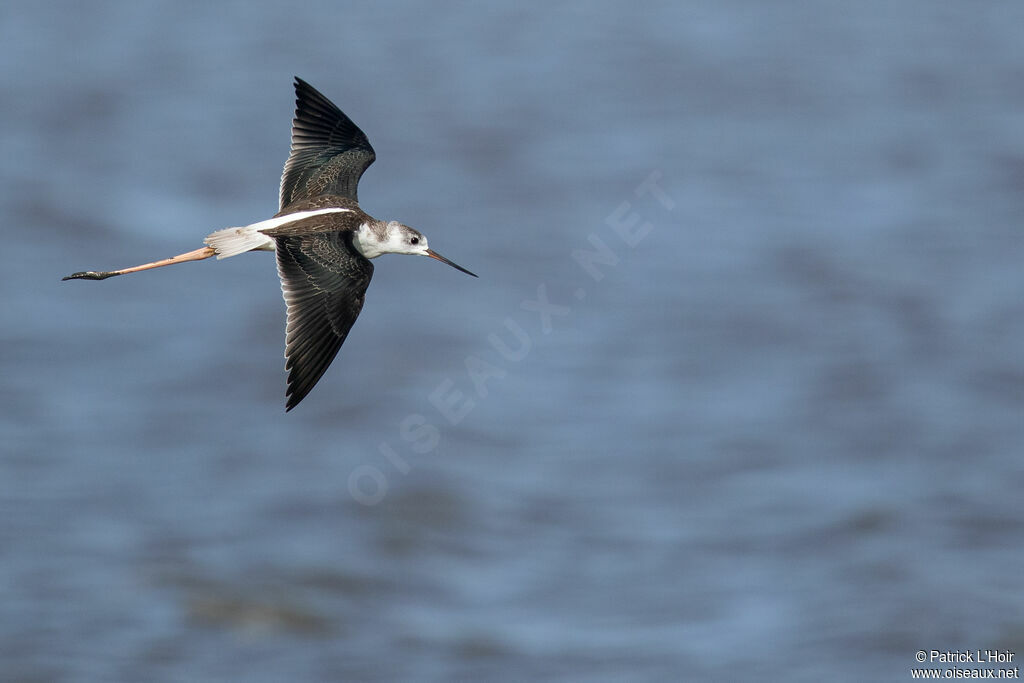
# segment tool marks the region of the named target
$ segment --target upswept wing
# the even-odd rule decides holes
[[[292,128],[291,150],[282,175],[280,190],[280,210],[284,211],[291,203],[325,194],[339,195],[357,201],[357,185],[363,173],[375,159],[375,153],[364,133],[328,99],[306,82],[295,77],[296,107]]]

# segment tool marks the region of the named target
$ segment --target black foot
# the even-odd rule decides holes
[[[85,271],[83,272],[77,272],[63,278],[62,281],[73,279],[103,280],[120,274],[120,273],[113,271],[98,272],[94,271]]]

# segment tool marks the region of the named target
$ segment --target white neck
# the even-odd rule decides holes
[[[372,259],[386,253],[390,253],[389,240],[392,232],[386,224],[379,222],[375,225],[364,221],[353,235],[353,245],[366,259]]]

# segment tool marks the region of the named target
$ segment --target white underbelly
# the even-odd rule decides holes
[[[317,215],[335,212],[348,212],[352,209],[334,207],[293,213],[240,227],[231,227],[216,231],[210,234],[204,239],[204,243],[214,249],[218,260],[254,250],[275,251],[275,240],[261,231],[279,227]]]

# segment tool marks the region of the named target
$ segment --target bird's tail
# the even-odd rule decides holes
[[[274,240],[258,230],[256,226],[260,223],[248,226],[240,227],[231,227],[213,232],[204,239],[204,243],[215,250],[218,260],[254,250],[266,250],[273,251],[275,247]]]

